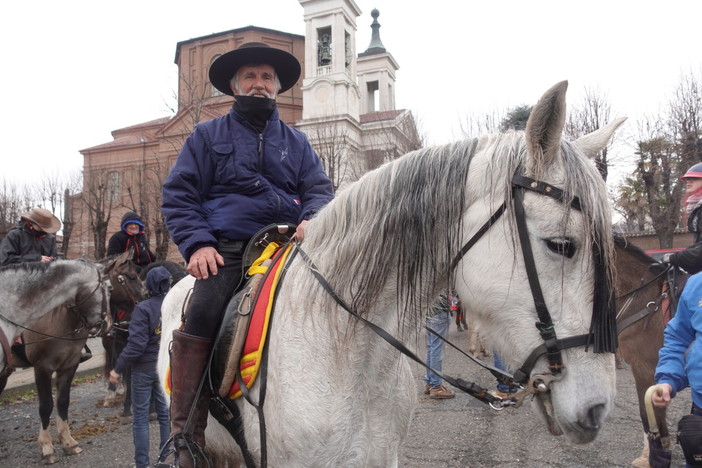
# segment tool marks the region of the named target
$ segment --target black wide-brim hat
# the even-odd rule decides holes
[[[217,58],[212,64],[209,71],[209,79],[213,86],[224,94],[234,96],[233,92],[230,86],[230,82],[235,73],[241,66],[249,64],[268,64],[274,68],[281,84],[280,93],[288,90],[296,83],[301,73],[301,66],[299,62],[292,54],[260,42],[250,42],[242,45],[237,49],[226,53]]]

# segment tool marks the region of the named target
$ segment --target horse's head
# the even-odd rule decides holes
[[[567,82],[562,82],[547,91],[532,111],[525,131],[478,138],[469,179],[468,207],[463,221],[464,243],[475,245],[456,261],[456,289],[463,302],[478,318],[482,333],[505,359],[528,390],[534,391],[537,411],[544,416],[552,433],[564,433],[572,442],[585,443],[594,439],[611,408],[616,386],[613,353],[616,347],[616,333],[614,324],[611,261],[612,247],[610,215],[605,184],[590,158],[605,148],[623,118],[574,142],[562,141]],[[490,218],[487,229],[479,236],[474,235]]]
[[[108,276],[113,287],[111,297],[112,304],[117,304],[123,307],[129,304],[133,305],[147,297],[148,293],[144,283],[140,277],[140,268],[132,262],[133,254],[133,249],[119,255],[108,258],[100,262],[105,266],[105,271]]]
[[[85,273],[85,279],[78,289],[72,304],[67,304],[69,309],[80,316],[81,320],[90,335],[95,335],[106,332],[111,326],[111,316],[109,308],[109,304],[112,288],[110,280],[106,274],[104,266],[98,263],[92,264],[85,262],[86,266],[90,270]]]

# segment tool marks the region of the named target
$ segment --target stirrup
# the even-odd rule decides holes
[[[195,468],[213,468],[204,452],[203,448],[189,435],[181,432],[172,435],[164,445],[159,455],[158,461],[153,468],[179,468],[180,452],[187,450],[191,457]],[[172,453],[174,461],[170,462],[166,461]]]

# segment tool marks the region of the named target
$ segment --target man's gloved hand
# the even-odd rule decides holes
[[[667,253],[663,255],[660,260],[661,263],[666,263],[666,264],[670,263],[670,258],[672,255],[672,253]]]

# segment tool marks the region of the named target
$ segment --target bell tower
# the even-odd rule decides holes
[[[303,98],[303,120],[314,119],[339,115],[344,115],[358,123],[359,117],[360,94],[356,80],[356,46],[355,41],[356,19],[362,12],[353,0],[298,0],[304,9],[305,33],[305,62],[304,79],[302,84]]]

